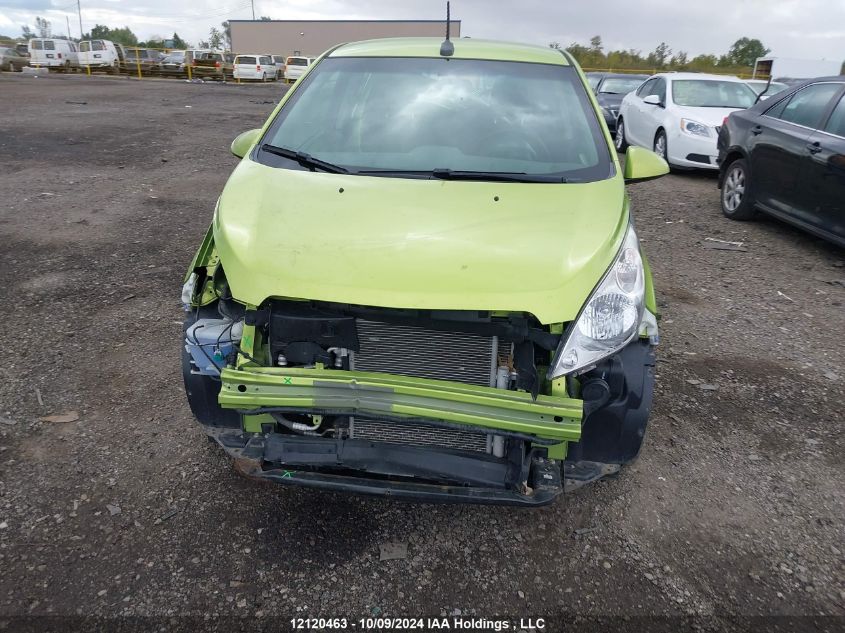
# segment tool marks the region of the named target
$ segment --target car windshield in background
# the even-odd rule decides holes
[[[547,182],[600,180],[611,176],[610,155],[580,79],[573,67],[512,62],[432,58],[329,58],[322,61],[293,94],[264,137],[262,143],[302,154],[349,172],[414,177],[453,177],[494,179],[497,173],[502,179]],[[300,169],[306,161],[283,158],[262,150],[258,158],[266,164]]]
[[[751,107],[755,103],[757,96],[745,82],[698,79],[672,81],[672,95],[674,103],[681,106],[698,107],[743,108]]]
[[[766,90],[767,82],[749,82],[749,85],[758,95],[764,92],[768,96],[776,94],[786,89],[788,86],[785,84],[777,82],[772,82],[768,90]]]
[[[626,94],[635,90],[646,80],[643,78],[607,78],[600,84],[599,93],[622,94]]]

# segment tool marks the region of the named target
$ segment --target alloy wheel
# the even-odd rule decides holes
[[[745,172],[742,166],[734,165],[730,170],[724,182],[722,195],[725,208],[729,211],[733,212],[741,205],[746,187],[746,179]]]
[[[655,140],[654,147],[654,152],[666,160],[666,138],[664,133],[660,133]]]
[[[625,142],[624,137],[624,122],[620,121],[617,125],[615,140],[615,145],[618,150],[622,150]]]

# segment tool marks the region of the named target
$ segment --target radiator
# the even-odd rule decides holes
[[[485,386],[494,386],[498,337],[463,333],[438,331],[415,326],[391,324],[357,319],[357,326],[360,350],[351,356],[351,368],[355,370],[387,373],[459,382]]]
[[[469,451],[488,452],[488,434],[434,427],[419,423],[384,421],[366,417],[356,416],[350,422],[350,438],[414,446],[448,448]]]

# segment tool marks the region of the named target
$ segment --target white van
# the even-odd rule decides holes
[[[29,40],[28,47],[31,66],[55,68],[65,71],[75,70],[79,67],[77,43],[68,40],[60,39],[34,38]]]
[[[284,75],[285,66],[285,62],[286,58],[282,55],[271,55],[271,59],[276,70],[276,79],[283,79]]]
[[[276,73],[276,69],[271,57],[267,55],[253,54],[255,55],[239,55],[234,59],[233,70],[233,77],[240,80],[249,79],[264,81],[271,79],[275,79]]]
[[[286,60],[284,76],[286,82],[294,82],[301,76],[314,61],[314,58],[298,56],[289,56]]]
[[[120,66],[125,58],[122,47],[108,40],[89,40],[80,42],[78,55],[79,65],[82,69],[90,66],[91,70],[100,69],[105,69],[114,74],[118,74],[120,70]]]

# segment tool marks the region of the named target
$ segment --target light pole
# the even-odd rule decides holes
[[[80,42],[84,36],[83,35],[82,25],[81,10],[81,4],[80,0],[77,0],[78,14],[79,19],[80,37]]]
[[[252,20],[255,21],[255,15],[254,4],[254,0],[251,0],[252,14]]]

